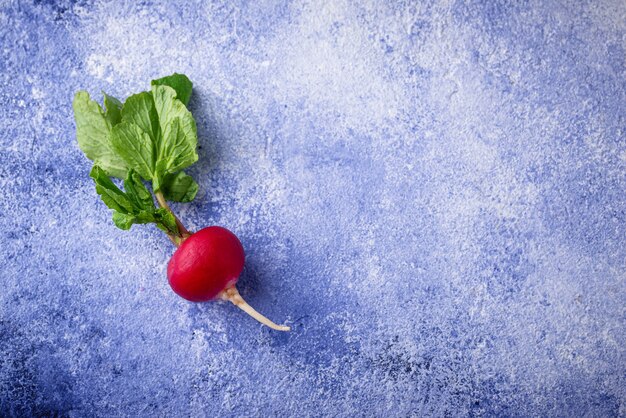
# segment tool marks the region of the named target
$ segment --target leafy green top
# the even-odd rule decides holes
[[[133,223],[154,223],[173,237],[182,235],[175,219],[164,200],[188,202],[194,199],[198,190],[198,184],[182,170],[197,162],[197,134],[195,121],[186,106],[191,96],[192,82],[183,74],[174,74],[151,82],[151,91],[138,93],[127,98],[124,104],[115,98],[104,93],[104,109],[84,91],[77,92],[74,98],[73,105],[76,124],[78,145],[85,155],[95,163],[90,175],[96,183],[96,189],[106,205],[114,211],[113,216],[114,223],[122,229],[129,229]],[[152,195],[141,180],[151,181],[153,190],[162,207],[156,209]],[[108,176],[124,179],[125,192],[121,191]]]

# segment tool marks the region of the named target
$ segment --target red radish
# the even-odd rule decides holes
[[[219,298],[230,301],[260,322],[276,330],[289,331],[290,327],[277,325],[253,309],[240,295],[235,285],[243,269],[245,256],[242,244],[232,232],[222,227],[212,226],[203,229],[185,238],[170,260],[167,271],[169,282],[175,293],[188,300],[195,302],[202,302]]]
[[[235,285],[243,269],[245,258],[244,250],[238,238],[225,228],[214,226],[203,229],[194,234],[190,233],[172,211],[167,202],[192,202],[200,188],[192,177],[184,171],[198,160],[197,125],[186,106],[192,94],[192,83],[185,74],[175,74],[152,81],[150,91],[130,96],[124,104],[115,98],[104,94],[104,109],[84,91],[77,92],[72,104],[76,122],[78,144],[88,158],[95,162],[90,174],[103,201],[113,212],[112,217],[114,224],[122,230],[129,230],[133,224],[155,223],[177,248],[168,265],[168,280],[175,293],[190,301],[201,302],[219,298],[230,301],[263,324],[280,331],[289,331],[290,327],[277,325],[256,311],[241,297]],[[124,192],[110,178],[115,177],[123,180]],[[148,188],[144,182],[152,182],[152,193]]]
[[[177,294],[186,299],[195,302],[204,302],[214,299],[221,291],[234,285],[243,269],[245,256],[242,245],[236,236],[227,229],[216,226],[211,226],[198,231],[185,240],[173,255],[168,266],[168,276],[171,287]]]

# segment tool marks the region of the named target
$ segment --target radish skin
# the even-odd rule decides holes
[[[245,257],[244,251],[240,241],[233,233],[225,228],[217,226],[211,226],[189,235],[183,235],[179,241],[173,240],[177,245],[177,249],[170,259],[167,271],[169,283],[175,293],[188,300],[195,302],[202,302],[217,299],[227,300],[261,323],[273,329],[280,331],[289,331],[290,327],[276,324],[255,310],[241,297],[235,285],[243,269]]]

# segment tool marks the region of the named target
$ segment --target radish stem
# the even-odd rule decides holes
[[[179,238],[170,234],[167,234],[168,237],[175,246],[178,247],[180,246],[179,239]]]
[[[155,195],[158,203],[160,207],[164,208],[171,213],[174,217],[180,234],[182,238],[187,238],[185,237],[192,235],[185,227],[176,215],[171,209],[168,204],[162,192],[160,191],[155,193]]]
[[[258,312],[253,308],[242,298],[235,286],[223,290],[219,295],[221,299],[230,301],[239,308],[255,319],[259,322],[275,330],[282,331],[289,331],[290,327],[282,325],[278,325],[273,322]]]

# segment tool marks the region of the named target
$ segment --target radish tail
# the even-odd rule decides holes
[[[289,331],[290,327],[282,325],[278,325],[273,322],[258,312],[253,308],[242,298],[235,286],[228,288],[221,292],[220,296],[223,300],[227,300],[231,302],[236,306],[244,311],[259,322],[275,330],[282,331]]]

